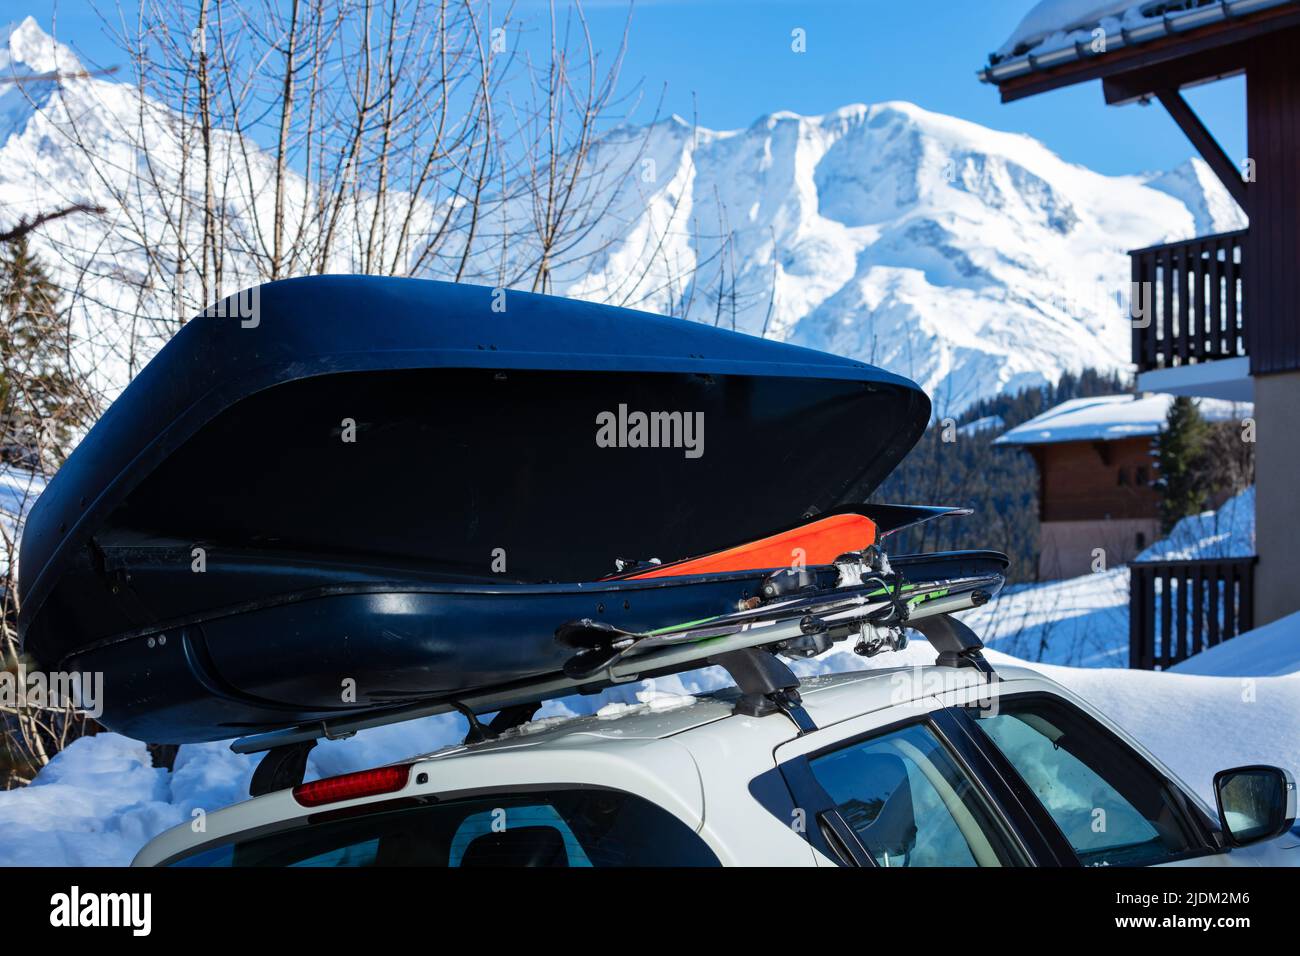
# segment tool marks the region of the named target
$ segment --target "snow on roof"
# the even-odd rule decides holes
[[[958,430],[961,435],[968,436],[991,430],[999,430],[1005,427],[1005,420],[1000,415],[987,415],[961,426]]]
[[[1156,5],[1149,1],[1139,4],[1131,0],[1040,0],[1022,19],[1011,35],[998,50],[999,55],[1017,55],[1044,44],[1050,38],[1064,38],[1072,31],[1095,28],[1106,18],[1121,20],[1141,15],[1139,7]],[[1065,44],[1057,41],[1051,48]]]
[[[988,58],[993,65],[1053,55],[1046,62],[1022,64],[1024,69],[1008,71],[1000,68],[992,74],[984,74],[985,79],[1004,78],[1039,67],[1046,68],[1085,55],[1076,50],[1076,44],[1091,45],[1098,27],[1105,32],[1107,50],[1148,42],[1171,34],[1189,31],[1235,16],[1243,16],[1296,1],[1292,0],[1041,0],[1025,16],[1004,44]]]
[[[1077,441],[1102,441],[1155,435],[1162,431],[1173,395],[1157,393],[1144,396],[1112,395],[1069,400],[1012,429],[995,440],[996,445],[1030,445]],[[1202,415],[1211,420],[1225,421],[1250,416],[1253,408],[1250,404],[1203,399],[1199,403]]]

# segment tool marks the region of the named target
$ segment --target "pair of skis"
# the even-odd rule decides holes
[[[848,507],[806,523],[711,553],[666,563],[639,564],[626,562],[630,566],[605,580],[641,580],[677,576],[725,573],[757,569],[786,567],[795,564],[811,566],[832,564],[839,556],[881,544],[884,538],[936,518],[971,515],[971,509],[937,506],[863,504]]]
[[[941,598],[956,598],[958,606],[975,607],[1001,586],[1000,574],[909,584],[892,574],[893,583],[878,574],[868,574],[860,584],[825,589],[780,600],[759,607],[645,632],[630,632],[599,621],[584,618],[561,625],[556,634],[557,642],[577,652],[564,665],[565,676],[584,680],[609,671],[614,665],[678,645],[701,645],[738,635],[753,635],[750,646],[781,645],[794,656],[810,656],[865,628],[901,630],[907,621],[925,613],[927,604]],[[881,642],[864,641],[862,653],[870,654],[883,647]],[[905,638],[894,637],[889,646],[899,649],[906,644]],[[945,613],[956,608],[953,601],[945,601]]]

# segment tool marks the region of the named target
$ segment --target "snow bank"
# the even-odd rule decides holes
[[[168,828],[193,820],[198,811],[209,812],[245,799],[257,757],[233,754],[225,742],[181,746],[172,772],[153,767],[145,744],[108,732],[74,741],[45,767],[28,787],[0,793],[0,866],[68,865],[73,866],[126,866],[147,841]],[[309,779],[387,763],[460,740],[465,732],[463,719],[442,717],[364,733],[351,741],[325,741],[314,750],[308,768]]]
[[[0,866],[126,866],[147,841],[167,829],[194,819],[196,811],[209,812],[246,799],[251,776],[260,756],[236,755],[225,742],[181,746],[172,773],[153,767],[146,745],[109,732],[77,740],[51,761],[28,787],[0,793]],[[320,742],[309,757],[306,779],[315,779],[390,763],[461,742],[467,730],[463,717],[448,714],[361,732],[351,739]],[[627,685],[599,695],[548,701],[533,721],[543,727],[558,719],[594,713],[607,706],[650,711],[687,705],[692,694],[728,686],[729,680],[719,668]]]
[[[194,807],[213,808],[240,799],[245,792],[253,763],[234,756],[223,744],[183,747],[172,774],[152,767],[146,745],[111,733],[76,740],[62,752],[26,788],[0,793],[0,865],[120,866],[128,864],[140,846],[160,832],[188,819]]]
[[[16,556],[16,546],[24,519],[45,487],[47,479],[43,476],[8,463],[0,463],[0,542],[0,575],[7,573],[9,554],[11,549]]]
[[[989,604],[959,616],[981,636],[987,646],[1024,660],[1084,667],[1126,666],[1128,658],[1129,577],[1127,568],[1120,567],[1069,579],[1008,587]]]
[[[1300,612],[1293,614],[1238,636],[1192,657],[1171,668],[1174,672],[1197,675],[1233,674],[1243,676],[1273,676],[1300,672]]]
[[[1207,511],[1181,519],[1166,538],[1154,543],[1140,554],[1136,560],[1178,560],[1251,556],[1255,554],[1255,491],[1253,486],[1224,502],[1217,510]]]

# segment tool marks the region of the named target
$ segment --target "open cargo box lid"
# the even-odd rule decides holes
[[[927,423],[931,403],[913,382],[863,363],[690,322],[580,301],[424,280],[360,276],[319,276],[273,282],[233,297],[184,326],[122,393],[53,479],[27,519],[20,559],[21,628],[27,648],[46,664],[130,624],[202,608],[202,589],[189,585],[193,547],[304,555],[327,564],[402,567],[467,579],[523,582],[592,580],[613,573],[615,558],[674,560],[732,545],[867,497],[912,447]],[[112,570],[115,549],[173,548],[177,583],[124,609]],[[638,448],[637,413],[681,413],[656,419],[667,442]]]

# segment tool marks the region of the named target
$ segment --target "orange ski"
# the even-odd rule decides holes
[[[839,514],[829,516],[781,533],[699,557],[685,559],[627,575],[623,580],[636,580],[662,577],[709,574],[761,569],[789,567],[797,563],[804,565],[830,564],[839,555],[864,549],[877,541],[877,526],[871,519],[859,514]]]

